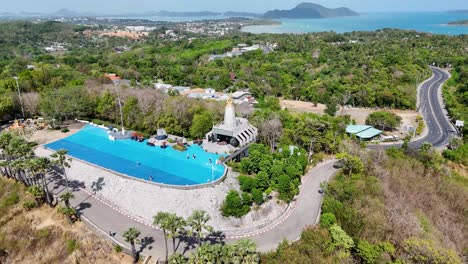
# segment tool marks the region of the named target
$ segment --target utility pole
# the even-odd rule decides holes
[[[115,86],[118,98],[118,102],[120,111],[121,123],[122,129],[121,127],[122,135],[126,134],[125,133],[123,119],[123,115],[121,99],[120,94],[118,88],[118,83],[115,83]]]
[[[19,84],[18,79],[20,78],[16,76],[12,78],[15,79],[17,88],[18,96],[19,96],[19,100],[21,108],[22,114],[23,119],[25,119],[24,107],[23,105],[21,93]]]

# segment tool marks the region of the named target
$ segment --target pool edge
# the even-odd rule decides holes
[[[138,181],[144,183],[151,184],[163,188],[186,190],[202,189],[204,188],[213,187],[224,181],[230,168],[223,163],[220,164],[224,167],[224,171],[223,175],[213,182],[201,184],[185,185],[176,185],[166,184],[150,181],[145,180],[109,169],[95,164],[75,157],[67,154],[67,157],[72,159],[102,170],[109,172],[117,176],[127,179]],[[55,152],[55,150],[49,148],[44,145],[38,145],[38,148],[41,148],[46,151],[50,153],[49,156]]]

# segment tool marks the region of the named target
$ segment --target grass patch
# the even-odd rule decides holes
[[[72,254],[78,247],[77,243],[75,239],[69,239],[66,241],[66,245],[68,254]]]

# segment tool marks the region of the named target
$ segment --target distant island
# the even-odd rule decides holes
[[[344,7],[332,9],[331,8],[327,8],[321,5],[312,3],[301,3],[292,9],[288,10],[278,10],[278,9],[266,12],[263,17],[267,19],[292,18],[328,18],[332,17],[355,16],[359,16],[358,13],[348,8]]]
[[[447,11],[450,13],[463,14],[468,14],[468,9],[464,10],[451,10]]]
[[[454,21],[447,23],[448,25],[455,26],[468,26],[468,20],[457,20],[459,21]]]

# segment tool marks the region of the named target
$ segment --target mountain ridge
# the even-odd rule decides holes
[[[328,8],[318,4],[312,3],[304,2],[291,9],[287,10],[281,10],[277,9],[268,11],[264,14],[263,18],[269,19],[288,18],[328,18],[332,17],[353,16],[359,16],[358,13],[346,7],[332,8]]]

